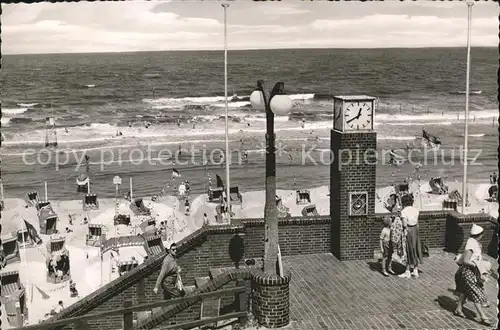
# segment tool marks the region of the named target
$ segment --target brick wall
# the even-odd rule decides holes
[[[483,253],[486,253],[495,258],[498,256],[498,221],[487,214],[476,214],[464,215],[455,211],[450,211],[447,216],[446,250],[454,253],[463,252],[463,250],[473,223],[474,223],[484,228],[484,234],[482,239]]]
[[[330,174],[330,214],[332,221],[331,231],[332,243],[331,251],[338,258],[342,260],[370,258],[373,254],[373,246],[376,235],[372,230],[374,221],[376,186],[376,164],[370,151],[376,149],[376,132],[354,133],[344,134],[331,130],[331,149],[333,156]],[[350,192],[368,192],[368,216],[349,217],[349,202]]]

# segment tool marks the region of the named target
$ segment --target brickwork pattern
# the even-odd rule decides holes
[[[283,327],[289,324],[290,316],[290,303],[289,288],[291,277],[291,273],[286,273],[284,277],[274,276],[270,276],[260,273],[252,273],[251,277],[252,287],[252,310],[259,324],[269,328],[276,328]]]
[[[371,257],[376,246],[378,233],[370,230],[373,226],[374,220],[376,185],[376,162],[365,159],[365,155],[369,158],[368,150],[376,150],[376,132],[354,133],[344,134],[331,130],[331,150],[335,158],[331,164],[330,201],[330,215],[332,220],[331,235],[331,240],[336,243],[332,248],[333,253],[342,260],[362,259]],[[349,217],[349,192],[368,192],[368,216]]]
[[[372,260],[340,261],[330,254],[284,257],[284,267],[291,271],[293,280],[290,285],[291,324],[283,329],[304,330],[335,329],[489,329],[474,320],[455,317],[452,312],[456,305],[454,293],[454,274],[458,268],[453,260],[454,254],[443,252],[437,249],[431,249],[430,257],[424,259],[419,279],[401,279],[396,276],[384,277],[374,265]],[[495,279],[491,279],[485,284],[488,300],[494,307],[485,310],[492,321],[497,321],[495,304],[498,291]],[[466,303],[464,313],[472,319],[475,308],[471,303]],[[496,260],[493,268],[497,269]]]

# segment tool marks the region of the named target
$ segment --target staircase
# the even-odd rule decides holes
[[[199,319],[219,316],[221,298],[215,298],[202,300],[197,294],[212,292],[220,289],[232,281],[241,280],[249,280],[252,269],[256,269],[256,266],[248,266],[244,265],[237,269],[233,267],[221,268],[213,268],[209,270],[209,276],[195,278],[195,285],[186,287],[185,286],[186,294],[185,298],[192,297],[192,299],[176,305],[165,308],[161,308],[155,311],[148,317],[137,322],[136,329],[140,330],[153,329],[159,326],[184,310],[196,304],[201,302],[201,307]]]

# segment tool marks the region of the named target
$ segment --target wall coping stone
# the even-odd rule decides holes
[[[272,275],[268,275],[264,273],[261,271],[255,271],[251,273],[251,277],[252,281],[256,282],[257,284],[265,286],[279,286],[287,284],[289,284],[291,279],[291,274],[288,270],[284,275],[285,276]]]

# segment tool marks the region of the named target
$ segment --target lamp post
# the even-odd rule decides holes
[[[259,110],[265,110],[267,127],[266,132],[266,173],[265,180],[266,194],[264,214],[265,222],[264,272],[267,274],[272,275],[278,275],[276,264],[278,255],[278,222],[276,200],[276,165],[275,144],[274,121],[274,114],[279,115],[287,115],[293,106],[291,99],[284,93],[284,83],[280,82],[276,83],[270,94],[266,91],[263,80],[257,81],[257,89],[253,91],[250,97],[250,101],[253,107]]]

